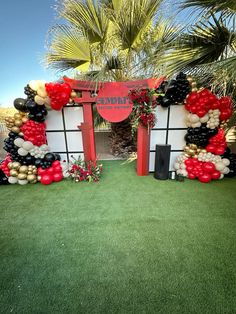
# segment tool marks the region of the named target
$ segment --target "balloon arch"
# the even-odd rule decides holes
[[[202,182],[220,179],[226,175],[231,177],[236,175],[236,155],[231,153],[227,147],[224,127],[233,112],[233,103],[230,97],[219,97],[206,88],[197,89],[194,81],[181,72],[174,80],[166,81],[164,77],[144,80],[123,82],[96,82],[76,80],[64,77],[62,83],[47,83],[43,81],[30,81],[25,90],[28,99],[16,98],[13,104],[18,111],[13,117],[6,117],[6,124],[10,132],[5,140],[4,148],[7,152],[7,156],[0,166],[0,183],[18,183],[22,185],[39,181],[43,184],[48,184],[62,180],[65,170],[60,162],[60,155],[51,152],[47,144],[45,119],[47,115],[47,110],[60,110],[69,103],[76,103],[83,107],[83,121],[77,127],[81,130],[85,162],[79,161],[73,165],[71,169],[67,170],[77,182],[82,180],[91,181],[99,181],[101,167],[96,164],[97,158],[96,154],[93,117],[93,106],[96,102],[97,109],[100,115],[109,122],[120,122],[131,116],[137,127],[137,175],[142,176],[148,175],[149,169],[150,141],[150,130],[154,127],[156,119],[155,115],[157,104],[168,109],[168,119],[170,105],[183,105],[188,113],[186,117],[187,133],[185,137],[186,145],[183,152],[176,160],[174,167],[177,173],[190,179],[197,179]]]

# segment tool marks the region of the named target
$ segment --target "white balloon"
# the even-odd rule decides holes
[[[46,151],[50,150],[48,145],[44,144],[42,145],[38,148],[42,151]]]
[[[193,114],[189,117],[190,122],[192,123],[196,123],[200,121],[199,117],[197,116],[199,115]]]
[[[24,142],[25,141],[21,138],[17,138],[14,140],[14,144],[18,147],[22,147],[22,146]]]
[[[230,164],[230,163],[229,159],[225,158],[223,158],[222,161],[223,162],[225,166],[229,166]]]
[[[209,119],[209,115],[208,114],[204,115],[204,116],[200,118],[200,122],[202,123],[206,123]]]
[[[18,154],[21,156],[26,156],[28,153],[29,152],[22,148],[19,148],[18,150]]]
[[[193,123],[191,124],[193,128],[200,127],[201,126],[201,122],[195,122],[197,123]]]
[[[34,97],[35,102],[39,105],[44,105],[45,101],[45,99],[37,95]]]
[[[182,175],[185,177],[189,176],[188,175],[188,172],[187,171],[183,169],[182,171]]]
[[[40,86],[42,87],[38,87],[40,88],[37,90],[38,97],[39,96],[43,98],[46,98],[48,96],[44,85],[44,87]]]
[[[18,184],[23,185],[25,185],[29,182],[26,180],[18,180]]]
[[[222,170],[222,174],[228,174],[230,171],[231,170],[227,167],[226,167]]]
[[[174,167],[176,170],[180,169],[180,165],[177,161],[174,165]]]
[[[32,80],[29,82],[29,86],[32,90],[37,91],[38,87],[38,81],[34,80]]]
[[[19,180],[15,177],[10,176],[8,179],[8,182],[11,184],[16,184],[18,181]]]
[[[221,174],[219,179],[223,179],[224,178],[224,174]]]
[[[33,143],[29,141],[25,141],[22,146],[23,148],[24,149],[28,151],[29,151],[34,148],[34,147]]]
[[[225,167],[224,163],[221,161],[220,161],[215,164],[217,165],[215,165],[217,170],[221,172],[222,172]]]

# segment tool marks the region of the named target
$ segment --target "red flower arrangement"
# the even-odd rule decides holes
[[[155,107],[156,109],[157,104],[156,100],[153,97],[153,92],[150,90],[144,89],[146,90],[135,90],[131,91],[129,95],[131,100],[134,104],[133,109],[131,116],[131,120],[133,128],[137,128],[140,122],[145,126],[149,128],[153,128],[156,122]]]
[[[76,182],[86,181],[89,182],[97,182],[100,180],[102,169],[103,171],[102,164],[96,166],[96,162],[91,162],[93,161],[87,162],[83,161],[81,157],[77,159],[75,159],[72,155],[72,160],[68,171],[69,173],[69,177],[73,179]]]

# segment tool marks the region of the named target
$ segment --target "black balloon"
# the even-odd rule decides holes
[[[18,110],[22,112],[27,112],[26,101],[26,99],[20,98],[16,98],[14,101],[14,107]]]
[[[187,134],[185,136],[185,140],[187,144],[195,144],[200,147],[206,147],[209,143],[209,139],[216,134],[218,133],[217,128],[215,129],[210,129],[206,127],[206,124],[202,124],[201,127],[192,128],[188,128],[187,130]]]
[[[43,105],[39,105],[35,102],[33,100],[29,100],[26,102],[26,106],[29,113],[28,116],[29,119],[38,122],[44,122],[47,114],[47,110],[45,106]]]
[[[163,98],[158,99],[159,104],[164,107],[168,107],[171,105],[175,104],[182,103],[188,94],[191,90],[191,87],[186,75],[186,74],[180,72],[176,77],[176,79],[171,80],[169,83],[165,81],[160,85],[156,91],[160,93],[162,91],[167,99]]]
[[[0,185],[4,185],[9,184],[8,179],[2,170],[1,168],[0,171]]]
[[[60,161],[61,159],[61,158],[60,154],[56,153],[54,153],[55,157],[55,161],[56,160]]]
[[[35,162],[34,164],[37,168],[42,166],[43,162],[41,158],[37,158],[36,157]]]
[[[55,155],[52,153],[47,153],[46,155],[45,153],[44,160],[47,162],[53,163],[51,162],[55,161]]]
[[[27,96],[27,99],[32,100],[34,100],[34,98],[37,94],[37,92],[31,89],[29,85],[28,83],[28,85],[24,87],[24,92]]]

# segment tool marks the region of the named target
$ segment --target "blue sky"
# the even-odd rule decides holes
[[[4,0],[0,2],[0,13],[1,11],[0,25],[0,105],[5,106],[11,106],[15,98],[20,97],[24,97],[24,87],[31,79],[44,79],[47,81],[53,81],[56,77],[54,73],[44,69],[40,62],[45,51],[45,40],[48,29],[58,21],[55,18],[55,12],[53,8],[55,1],[51,0]]]

